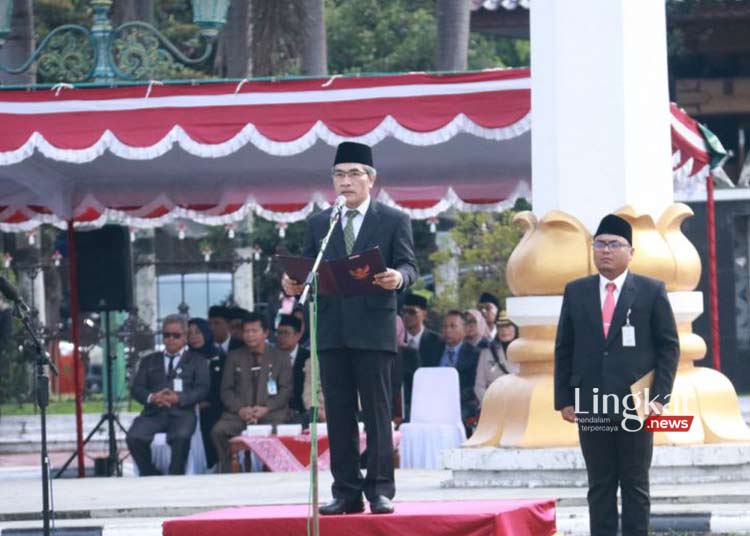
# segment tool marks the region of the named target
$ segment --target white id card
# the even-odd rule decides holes
[[[277,390],[277,383],[274,378],[269,378],[267,382],[267,391],[269,396],[273,396],[277,395],[278,391]]]
[[[632,325],[626,325],[622,327],[622,341],[623,347],[636,347],[635,329]]]
[[[173,381],[173,390],[178,393],[182,392],[183,390],[183,382],[182,378],[175,378]]]

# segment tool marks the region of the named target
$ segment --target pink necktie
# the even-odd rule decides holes
[[[615,307],[614,292],[617,286],[613,283],[607,283],[605,287],[607,292],[603,305],[602,314],[604,333],[605,338],[607,337],[609,328],[611,323]]]

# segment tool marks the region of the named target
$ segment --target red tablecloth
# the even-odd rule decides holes
[[[268,436],[264,437],[248,436],[239,436],[232,438],[231,442],[244,444],[254,454],[273,472],[281,472],[302,471],[309,468],[311,445],[311,437],[308,433],[295,436]],[[327,470],[330,466],[330,456],[328,435],[318,437],[318,468]],[[360,436],[360,453],[366,448],[366,436],[363,432]],[[395,431],[393,435],[394,443],[394,448],[397,448],[400,440],[400,433]]]

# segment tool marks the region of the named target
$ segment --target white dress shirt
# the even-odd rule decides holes
[[[227,337],[225,341],[219,344],[219,345],[223,351],[224,354],[227,355],[229,351],[229,346],[231,339],[231,335]]]
[[[292,351],[290,352],[291,362],[291,363],[293,367],[298,354],[299,346],[299,345],[296,345]]]
[[[406,343],[408,347],[415,349],[419,349],[420,341],[421,343],[421,338],[425,330],[423,325],[420,330],[417,334],[413,335],[406,331]]]
[[[603,310],[604,303],[607,293],[606,285],[609,283],[615,283],[614,296],[614,302],[616,306],[623,285],[628,273],[627,269],[614,280],[609,280],[600,274],[600,305]]]
[[[181,360],[184,351],[183,347],[176,355],[173,362],[173,371],[176,371]],[[168,353],[165,349],[163,358],[164,360],[164,364],[165,374],[168,374],[169,370],[169,360]]]

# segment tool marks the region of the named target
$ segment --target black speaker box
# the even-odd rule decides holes
[[[110,225],[96,230],[76,232],[76,256],[79,309],[84,312],[113,311],[126,311],[132,309],[132,267],[129,234],[125,227]]]

